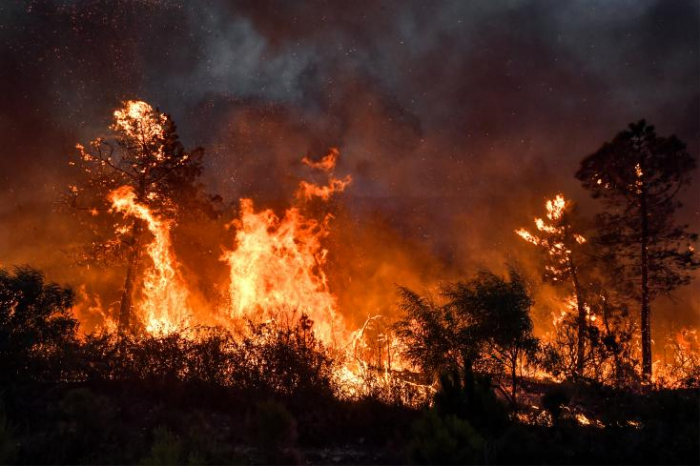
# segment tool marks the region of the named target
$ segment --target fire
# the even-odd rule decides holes
[[[389,325],[380,324],[381,316],[370,317],[362,328],[350,333],[339,311],[337,298],[331,291],[325,271],[327,252],[322,242],[329,234],[332,215],[327,214],[320,220],[307,215],[306,202],[315,197],[326,202],[332,193],[342,191],[351,181],[350,176],[340,180],[332,175],[339,152],[332,149],[319,163],[304,158],[303,163],[313,169],[319,170],[328,175],[328,185],[320,186],[302,181],[296,194],[296,202],[279,217],[269,208],[257,212],[252,199],[240,199],[240,217],[231,224],[235,228],[234,248],[225,251],[220,259],[230,267],[227,300],[213,320],[239,332],[246,332],[246,322],[276,322],[282,325],[293,325],[304,315],[312,321],[314,334],[339,360],[334,376],[339,396],[353,397],[362,395],[369,386],[390,388],[399,384],[410,385],[417,396],[426,396],[432,388],[393,377],[392,372],[410,369],[400,360],[397,340],[393,339]],[[158,217],[145,205],[139,202],[133,188],[123,185],[108,196],[114,210],[143,221],[154,238],[145,248],[151,260],[144,273],[140,300],[137,304],[137,315],[146,331],[157,336],[180,331],[186,338],[197,338],[196,333],[187,331],[189,326],[198,324],[202,313],[192,313],[188,286],[179,273],[170,236],[171,222]]]
[[[87,292],[85,284],[77,287],[77,303],[72,309],[81,324],[82,335],[103,333],[112,334],[117,332],[118,326],[117,321],[112,317],[113,311],[112,309],[105,310],[101,298],[97,295],[92,295]]]
[[[287,209],[283,217],[279,218],[272,210],[268,209],[256,213],[251,199],[242,199],[240,219],[233,222],[236,229],[234,250],[224,252],[222,259],[230,265],[230,317],[235,320],[247,318],[281,320],[295,320],[302,314],[307,315],[314,323],[314,331],[326,345],[335,346],[345,342],[345,325],[337,309],[337,299],[330,291],[324,268],[328,251],[322,247],[322,241],[328,234],[332,215],[326,215],[322,221],[306,217],[299,206],[293,206]],[[302,180],[296,197],[299,201],[308,200],[315,196],[327,201],[334,192],[341,191],[352,181],[348,175],[342,182],[331,175],[339,153],[334,147],[320,162],[313,162],[306,157],[301,161],[311,168],[321,170],[329,175],[329,186],[318,186]]]
[[[153,241],[145,248],[151,260],[144,274],[142,294],[142,298],[138,307],[146,331],[152,334],[165,335],[184,329],[188,326],[191,314],[188,302],[189,294],[186,286],[178,271],[178,267],[174,255],[170,235],[171,223],[156,217],[145,205],[138,203],[136,194],[130,186],[123,186],[110,193],[109,198],[114,210],[143,221],[153,236]]]
[[[330,173],[335,167],[340,153],[337,148],[331,148],[329,151],[320,161],[316,162],[313,161],[306,156],[302,158],[302,163],[312,168],[321,170]]]
[[[327,202],[334,193],[342,192],[350,184],[352,180],[349,175],[342,179],[334,177],[332,173],[335,168],[339,152],[337,148],[331,148],[328,154],[323,157],[319,162],[314,162],[306,157],[302,158],[302,163],[314,169],[321,170],[329,175],[328,185],[324,186],[319,186],[305,181],[301,181],[297,193],[297,198],[308,201],[315,197],[320,198]]]
[[[134,140],[146,145],[152,144],[161,146],[155,152],[156,158],[162,158],[163,154],[161,141],[165,133],[165,126],[168,120],[167,116],[156,111],[152,106],[145,102],[141,101],[125,101],[123,108],[119,109],[114,112],[114,123],[110,128],[126,135],[129,139]]]
[[[321,222],[305,218],[297,207],[289,208],[281,219],[268,209],[256,213],[251,199],[241,199],[241,218],[233,223],[236,228],[235,249],[225,252],[222,259],[230,265],[230,317],[235,320],[246,318],[266,319],[297,318],[302,312],[314,321],[315,332],[326,343],[333,342],[344,329],[343,321],[337,312],[337,300],[329,290],[327,278],[323,269],[327,252],[321,245],[321,241],[328,233],[329,216]]]

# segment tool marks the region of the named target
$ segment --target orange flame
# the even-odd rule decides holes
[[[234,250],[225,252],[222,259],[230,265],[230,316],[234,319],[257,316],[269,319],[290,318],[289,312],[304,313],[314,321],[315,332],[326,343],[333,342],[338,333],[345,330],[341,318],[337,313],[337,299],[330,293],[324,269],[327,251],[321,247],[321,239],[328,234],[328,217],[322,222],[305,218],[296,207],[288,209],[281,220],[269,209],[256,213],[251,199],[241,199],[241,218],[233,223],[237,229]]]
[[[146,269],[143,282],[142,298],[138,307],[144,322],[147,332],[159,335],[166,335],[186,328],[191,314],[188,303],[189,293],[177,269],[177,264],[173,254],[170,236],[170,222],[159,219],[144,205],[137,202],[137,197],[131,186],[123,186],[110,193],[109,198],[114,210],[144,221],[153,236],[153,241],[145,248],[152,262]]]

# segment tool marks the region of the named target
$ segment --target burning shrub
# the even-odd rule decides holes
[[[324,346],[316,339],[312,330],[313,323],[307,317],[303,316],[294,326],[284,326],[272,324],[250,324],[251,331],[236,348],[234,369],[232,375],[234,384],[258,390],[268,390],[274,393],[289,395],[313,392],[330,395],[332,391],[331,382],[333,361]]]

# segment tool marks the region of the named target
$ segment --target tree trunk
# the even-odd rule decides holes
[[[135,219],[132,229],[132,239],[128,258],[126,275],[120,302],[120,308],[118,326],[119,335],[123,336],[130,331],[130,323],[132,304],[132,300],[136,275],[140,254],[140,244],[141,222]]]
[[[652,372],[651,330],[650,314],[649,277],[648,243],[649,239],[648,211],[646,195],[644,186],[642,186],[640,197],[641,233],[641,314],[642,372],[644,382],[651,382]]]
[[[569,263],[570,273],[575,293],[578,313],[577,320],[578,333],[577,344],[577,351],[576,376],[582,378],[584,369],[585,349],[586,311],[576,267],[570,254],[568,260]]]
[[[511,391],[511,395],[513,406],[516,406],[517,383],[517,376],[516,372],[517,364],[517,356],[512,360],[511,367],[512,387]]]

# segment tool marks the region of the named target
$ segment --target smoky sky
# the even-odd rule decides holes
[[[67,163],[75,145],[105,134],[113,109],[124,99],[144,99],[173,116],[185,146],[204,146],[206,187],[233,204],[241,196],[250,196],[264,206],[288,197],[305,170],[299,161],[303,155],[320,156],[333,145],[342,151],[337,174],[354,176],[344,199],[357,216],[381,214],[401,234],[426,243],[440,258],[477,257],[482,261],[499,260],[514,241],[512,231],[540,213],[543,198],[561,191],[574,198],[590,213],[597,208],[573,177],[580,160],[631,122],[643,118],[655,124],[660,135],[677,134],[694,154],[698,152],[700,120],[699,10],[697,1],[354,1],[52,1],[4,1],[0,9],[0,264],[35,261],[57,272],[54,262],[71,229],[50,219],[55,199],[71,178]],[[700,224],[697,186],[684,194],[683,217],[696,227]],[[31,252],[38,241],[54,245],[44,255]]]

